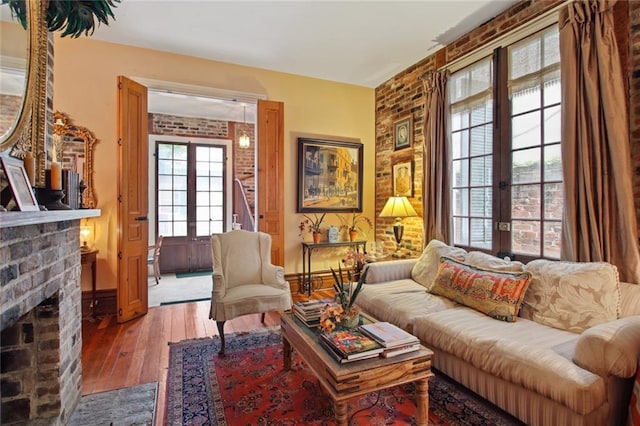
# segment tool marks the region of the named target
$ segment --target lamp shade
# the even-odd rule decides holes
[[[406,196],[400,196],[402,197],[395,196],[388,199],[379,216],[380,217],[394,217],[398,218],[405,217],[414,217],[418,215]]]

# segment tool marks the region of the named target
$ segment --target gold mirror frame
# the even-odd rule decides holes
[[[82,141],[84,146],[84,161],[82,173],[84,184],[87,186],[82,195],[83,205],[80,207],[89,208],[96,208],[96,201],[93,189],[93,154],[94,144],[98,141],[91,131],[85,127],[76,125],[71,123],[68,115],[62,112],[56,111],[53,116],[53,133],[54,145],[57,149],[56,154],[57,158],[61,160],[63,168],[72,161],[69,158],[68,144],[80,141]],[[73,140],[66,139],[62,139],[60,144],[54,141],[58,138],[64,138],[66,135]]]
[[[48,32],[45,18],[48,5],[48,0],[26,0],[29,37],[29,46],[27,80],[25,96],[19,116],[14,130],[0,145],[0,152],[10,149],[11,156],[23,158],[27,151],[31,151],[36,161],[36,186],[45,186],[46,155],[45,144],[46,98],[46,90],[48,67]]]

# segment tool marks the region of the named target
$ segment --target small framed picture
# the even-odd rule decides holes
[[[12,192],[17,206],[20,211],[39,211],[39,207],[35,196],[32,189],[26,172],[23,166],[23,162],[19,160],[7,157],[0,157],[0,160],[8,182]]]
[[[413,133],[412,118],[413,117],[409,116],[394,122],[394,150],[398,150],[408,148],[412,146]]]
[[[406,160],[408,161],[399,162],[393,165],[393,192],[394,196],[403,196],[412,197],[414,196],[413,183],[413,160]]]

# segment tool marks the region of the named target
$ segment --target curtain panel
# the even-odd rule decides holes
[[[638,252],[636,222],[631,177],[628,113],[624,101],[626,97],[613,23],[613,6],[617,0],[587,0],[571,3],[560,12],[560,36],[562,103],[562,150],[565,196],[561,258],[573,261],[607,261],[617,266],[622,281],[640,283],[640,257]]]
[[[447,90],[449,70],[444,70],[430,73],[424,80],[425,99],[423,159],[424,178],[422,200],[423,198],[424,246],[432,239],[437,239],[451,245],[453,241],[452,234],[451,183],[451,160],[449,110],[449,102]]]

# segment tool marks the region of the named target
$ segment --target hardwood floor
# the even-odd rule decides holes
[[[114,315],[95,321],[83,320],[82,325],[83,344],[82,353],[82,395],[88,394],[157,381],[159,385],[156,414],[156,425],[164,424],[167,372],[169,357],[169,342],[176,342],[187,339],[209,337],[218,334],[215,322],[208,318],[210,301],[151,307],[147,315],[122,324],[117,323]],[[260,314],[243,316],[227,322],[225,326],[225,333],[250,331],[259,328],[279,325],[279,313],[271,312],[266,314],[265,325],[260,322]],[[315,298],[332,297],[332,291],[321,291],[313,293]],[[307,298],[294,294],[294,301]]]

